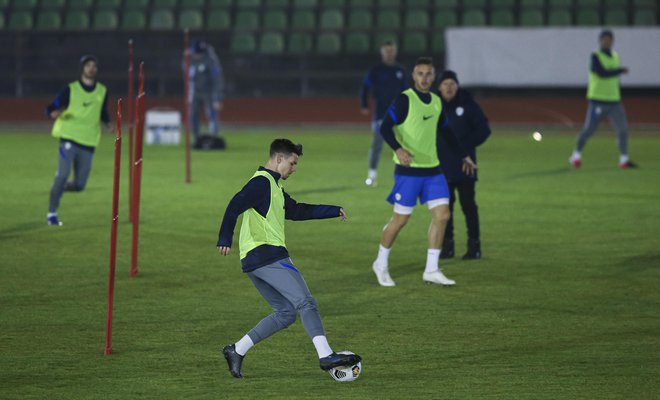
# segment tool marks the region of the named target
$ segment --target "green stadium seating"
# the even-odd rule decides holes
[[[507,8],[511,9],[513,8],[515,4],[515,0],[491,0],[491,8],[496,9],[502,9]]]
[[[177,0],[152,0],[152,9],[158,10],[159,9],[173,9],[177,4]]]
[[[60,9],[64,7],[65,1],[66,0],[42,0],[40,5],[42,10],[45,9]],[[0,3],[0,8],[4,8],[5,7],[9,4],[9,0],[1,0]]]
[[[543,7],[544,4],[544,0],[520,0],[520,5],[522,9],[535,8],[539,8]]]
[[[396,0],[378,0],[378,8],[396,8],[400,7],[401,3],[400,1]]]
[[[523,10],[520,14],[520,26],[529,27],[536,27],[543,26],[543,22],[544,18],[543,13],[539,10],[527,9],[529,10]]]
[[[431,49],[432,53],[444,53],[445,49],[445,42],[444,33],[442,32],[434,32],[432,38],[431,45]]]
[[[454,8],[458,7],[459,0],[434,0],[434,6],[437,8]]]
[[[62,23],[60,15],[58,11],[54,11],[43,11],[37,16],[36,23],[36,29],[43,30],[55,30],[60,29]]]
[[[10,2],[10,0],[0,0],[0,16],[1,14],[4,22],[4,14],[2,11],[9,6]],[[4,28],[4,25],[3,26]]]
[[[256,49],[256,43],[255,39],[254,34],[250,33],[241,32],[233,34],[230,43],[230,51],[235,54],[247,54],[254,53]]]
[[[486,4],[486,0],[462,0],[462,4],[464,8],[485,8]]]
[[[549,0],[549,9],[555,9],[559,8],[564,9],[571,7],[573,4],[573,0]]]
[[[256,8],[260,6],[262,1],[258,0],[237,0],[235,4],[238,8]]]
[[[284,8],[288,7],[289,3],[289,0],[265,0],[264,4],[266,8]]]
[[[317,4],[317,0],[293,0],[293,7],[296,8],[308,8],[315,7],[319,4]]]
[[[635,8],[640,7],[656,7],[657,3],[657,1],[655,0],[633,0],[633,4]]]
[[[317,36],[316,53],[325,55],[338,54],[341,50],[341,40],[339,34],[325,32],[321,33]]]
[[[486,25],[486,19],[485,14],[482,10],[478,9],[471,9],[463,12],[463,17],[462,26],[482,26]]]
[[[124,6],[125,9],[143,9],[147,8],[149,1],[150,0],[127,0]]]
[[[651,9],[636,9],[633,15],[633,25],[638,26],[649,26],[656,25],[657,23],[655,12],[655,10]]]
[[[169,30],[174,28],[175,24],[173,13],[171,11],[163,9],[159,9],[161,10],[156,10],[151,13],[149,24],[149,28],[152,30]]]
[[[5,19],[4,14],[0,12],[0,30],[5,28]]]
[[[13,10],[22,10],[20,11],[36,9],[37,4],[37,0],[14,0],[13,5]],[[11,24],[11,17],[10,19],[10,26]]]
[[[69,10],[77,9],[76,10],[82,9],[86,10],[90,8],[92,5],[92,0],[69,0],[68,2],[68,6]]]
[[[576,18],[576,25],[591,26],[596,26],[600,25],[600,17],[598,11],[591,9],[582,9],[577,11]]]
[[[376,21],[376,26],[381,29],[398,29],[400,26],[400,15],[398,11],[389,10],[379,11]]]
[[[373,38],[373,51],[379,51],[384,42],[390,41],[398,45],[399,44],[398,35],[394,32],[382,31],[375,34]]]
[[[321,4],[323,8],[341,8],[345,6],[345,0],[322,0]]]
[[[357,9],[362,8],[371,7],[375,4],[373,0],[348,0],[349,2],[349,7],[352,9]]]
[[[227,9],[231,7],[234,1],[230,0],[208,0],[210,9]]]
[[[144,11],[140,10],[128,10],[123,13],[121,23],[121,28],[127,30],[140,30],[146,28],[146,19]]]
[[[433,27],[437,29],[440,28],[444,28],[450,26],[458,26],[458,17],[456,11],[447,9],[448,10],[440,10],[435,13],[433,20]]]
[[[33,28],[33,20],[31,12],[25,11],[15,11],[9,16],[8,28],[12,30],[27,30]]]
[[[239,11],[236,15],[234,26],[235,29],[254,30],[259,29],[259,14],[255,11]]]
[[[121,0],[98,0],[96,4],[97,11],[99,9],[119,9],[121,5]]]
[[[576,6],[580,8],[595,8],[599,6],[600,4],[600,0],[576,0]]]
[[[548,26],[568,26],[572,25],[572,17],[571,12],[565,9],[561,10],[562,9],[558,9],[549,11],[548,16]]]
[[[430,25],[429,17],[429,13],[427,11],[419,9],[413,10],[409,10],[405,15],[404,26],[408,29],[428,29]]]
[[[72,11],[69,11],[65,16],[63,28],[67,30],[84,30],[88,29],[90,24],[89,17],[86,11],[76,10]]]
[[[334,9],[335,10],[325,10],[321,12],[320,19],[320,25],[319,23],[321,29],[343,29],[344,25],[344,18],[342,12],[338,10]]]
[[[285,30],[287,27],[287,15],[285,11],[278,10],[274,11],[265,11],[263,17],[263,28],[268,29],[281,30]]]
[[[104,10],[98,10],[94,13],[93,20],[93,29],[98,30],[115,30],[119,25],[118,17],[117,12],[113,10],[106,9]]]
[[[431,5],[429,0],[407,0],[406,5],[407,9],[416,8],[427,8]]]
[[[200,10],[198,11],[203,11],[205,0],[181,0],[180,2],[180,6],[182,10],[193,9]]]
[[[619,8],[626,8],[628,5],[628,0],[604,0],[604,4],[606,8],[614,7]]]
[[[621,8],[615,9],[609,9],[605,12],[604,17],[604,24],[610,26],[624,26],[628,25],[628,15],[625,9]]]
[[[312,35],[308,33],[293,33],[289,36],[288,49],[288,53],[293,54],[305,54],[311,51],[312,47]]]
[[[498,9],[491,12],[490,21],[490,25],[494,26],[509,27],[514,25],[514,17],[513,10]]]
[[[315,28],[315,17],[313,12],[308,10],[301,11],[295,11],[292,16],[291,27],[294,29],[311,29]]]
[[[269,32],[263,34],[260,39],[259,48],[259,52],[263,54],[282,54],[284,50],[284,41],[282,33]]]
[[[353,54],[366,54],[370,51],[369,44],[369,36],[365,33],[360,33],[355,32],[349,33],[345,36],[345,49],[346,53]]]
[[[423,55],[427,53],[428,47],[428,43],[427,38],[425,33],[419,32],[412,32],[404,35],[402,42],[402,53],[408,54]]]
[[[231,21],[229,12],[224,10],[216,9],[210,11],[207,18],[206,28],[209,30],[228,30],[231,26]]]
[[[181,12],[178,17],[178,25],[179,29],[201,30],[204,26],[203,16],[201,11],[194,9],[189,9]]]
[[[359,9],[357,10],[353,10],[349,13],[348,18],[348,27],[351,29],[371,29],[373,21],[372,20],[372,12],[360,9]]]

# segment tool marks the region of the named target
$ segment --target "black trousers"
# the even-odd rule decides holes
[[[475,189],[476,181],[464,181],[458,182],[448,183],[450,195],[450,202],[449,204],[451,215],[446,227],[445,236],[445,240],[454,240],[454,232],[453,215],[454,205],[456,201],[456,191],[458,193],[460,204],[465,217],[467,228],[468,239],[475,240],[479,240],[480,234],[478,208],[475,199]]]

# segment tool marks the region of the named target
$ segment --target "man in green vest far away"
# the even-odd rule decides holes
[[[628,136],[628,128],[626,114],[621,101],[620,88],[620,74],[628,74],[628,68],[620,66],[619,56],[612,48],[614,40],[612,30],[603,30],[599,36],[600,49],[596,50],[591,56],[587,94],[588,108],[584,127],[578,136],[575,149],[569,159],[569,163],[575,168],[579,168],[581,164],[581,153],[588,139],[596,130],[601,119],[606,116],[615,128],[618,139],[618,146],[620,155],[619,162],[619,167],[623,169],[636,168],[637,164],[631,161],[628,156],[627,142]]]
[[[62,226],[57,214],[62,195],[64,191],[80,192],[84,189],[91,169],[91,165],[94,152],[100,141],[102,121],[107,130],[111,129],[109,115],[107,109],[108,96],[106,87],[96,80],[98,69],[98,62],[95,56],[85,55],[79,60],[82,71],[80,79],[72,82],[56,96],[54,100],[46,109],[47,115],[55,121],[52,130],[52,136],[59,138],[59,155],[58,168],[50,192],[50,198],[46,224],[54,226]],[[74,178],[72,182],[66,182],[73,166]]]
[[[264,167],[259,167],[247,184],[230,201],[225,212],[219,233],[217,248],[221,255],[226,256],[231,251],[234,229],[239,215],[244,214],[239,237],[239,249],[242,268],[256,288],[273,309],[272,313],[263,319],[237,342],[224,347],[223,351],[232,377],[243,378],[241,370],[243,358],[252,346],[294,323],[298,313],[305,329],[317,351],[321,368],[326,371],[339,366],[351,366],[361,361],[361,357],[354,354],[337,354],[330,348],[315,300],[312,296],[301,273],[290,257],[285,244],[284,219],[295,220],[323,219],[339,217],[346,221],[346,214],[342,207],[330,205],[315,205],[298,203],[283,190],[282,183],[296,171],[299,158],[302,154],[302,145],[294,143],[287,139],[277,139],[271,142],[269,159]]]

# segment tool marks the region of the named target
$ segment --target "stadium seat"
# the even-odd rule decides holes
[[[486,19],[485,15],[483,11],[478,9],[471,9],[463,12],[463,17],[462,26],[482,26],[486,25]]]
[[[576,25],[589,26],[596,26],[600,25],[600,17],[598,11],[591,9],[582,9],[577,11],[576,18]]]
[[[296,8],[310,8],[315,7],[319,4],[317,4],[317,0],[293,0],[293,7]]]
[[[145,29],[146,25],[146,18],[144,12],[140,10],[129,10],[124,12],[121,22],[121,28],[125,30],[138,30]]]
[[[349,13],[348,18],[348,28],[353,29],[371,29],[372,25],[372,15],[370,11],[362,10],[358,9],[353,11]]]
[[[656,0],[633,0],[633,4],[635,8],[638,7],[655,7],[656,5]]]
[[[576,6],[580,8],[597,8],[600,4],[600,0],[576,0]]]
[[[431,48],[432,53],[443,53],[445,50],[445,42],[444,33],[440,31],[441,32],[434,32],[432,37]]]
[[[284,8],[288,7],[289,4],[289,0],[265,0],[264,6],[267,8]]]
[[[69,11],[65,16],[63,28],[67,30],[84,30],[88,29],[90,24],[89,17],[86,11],[75,10],[73,11]]]
[[[403,36],[402,45],[402,52],[406,54],[417,55],[422,55],[427,53],[428,47],[428,41],[425,33],[419,32],[411,32],[413,33],[408,33]]]
[[[93,29],[98,30],[112,30],[117,29],[118,25],[118,17],[117,12],[113,10],[106,9],[104,10],[97,10],[93,17]]]
[[[345,6],[345,0],[322,0],[321,4],[323,8],[341,8]]]
[[[178,22],[178,28],[183,29],[198,30],[203,29],[203,17],[201,11],[190,9],[183,11],[179,13]]]
[[[365,33],[357,33],[353,32],[346,35],[345,38],[345,51],[350,54],[366,54],[370,51],[369,44],[369,36]]]
[[[454,26],[458,25],[458,18],[457,14],[454,10],[450,10],[440,10],[435,13],[433,20],[433,27],[437,29],[444,28],[450,26]]]
[[[259,28],[259,16],[257,12],[253,11],[239,11],[236,15],[234,26],[235,29],[251,30],[255,30]]]
[[[559,8],[564,9],[571,7],[573,4],[573,0],[549,0],[549,8],[551,9],[555,9]]]
[[[383,31],[384,32],[379,32],[374,35],[373,40],[373,51],[380,51],[381,46],[388,41],[392,42],[398,45],[399,43],[398,36],[395,32]]]
[[[388,10],[380,11],[377,16],[376,26],[381,29],[399,29],[400,25],[400,15],[398,11]]]
[[[152,9],[158,10],[159,9],[173,9],[177,4],[177,0],[153,0],[152,3]]]
[[[614,9],[609,9],[605,12],[604,19],[604,24],[610,26],[624,26],[628,25],[628,15],[625,9],[621,8],[616,8]]]
[[[13,10],[22,10],[20,11],[36,9],[37,4],[37,0],[14,0],[13,5]],[[11,24],[11,17],[10,19],[10,26]]]
[[[314,12],[307,10],[301,11],[295,11],[292,16],[291,28],[295,29],[311,29],[315,28],[315,21]]]
[[[429,14],[426,10],[417,9],[415,10],[409,10],[406,14],[404,22],[404,26],[408,29],[428,29],[430,25],[429,18]]]
[[[636,26],[647,26],[656,25],[657,23],[656,17],[653,9],[636,9],[633,16],[633,24]]]
[[[149,28],[152,30],[169,30],[174,28],[175,24],[173,13],[171,11],[162,9],[152,12],[150,17]]]
[[[121,0],[98,0],[96,4],[97,11],[99,9],[119,9],[121,5]]]
[[[520,3],[521,9],[531,9],[529,8],[537,9],[543,7],[544,3],[544,0],[520,0]]]
[[[203,11],[205,0],[181,0],[180,2],[180,6],[182,10],[195,9],[201,11]]]
[[[133,10],[134,9],[144,9],[148,6],[149,0],[130,0],[125,2],[124,8]]]
[[[557,9],[549,11],[548,16],[548,26],[568,26],[572,25],[572,17],[570,11],[566,10]]]
[[[45,9],[50,9],[48,10],[56,9],[62,9],[65,3],[65,0],[42,0],[40,5],[42,10]],[[8,0],[0,0],[0,9],[3,8],[7,7],[10,1]]]
[[[621,8],[626,8],[628,5],[628,0],[604,0],[604,4],[606,9],[609,9],[610,7]]]
[[[429,0],[409,0],[405,3],[408,9],[415,8],[427,8],[431,5]]]
[[[396,8],[400,7],[400,6],[402,2],[401,2],[397,0],[377,0],[378,6],[379,9],[388,8]]]
[[[544,18],[543,13],[539,10],[528,9],[524,10],[520,14],[520,26],[529,27],[536,27],[543,26],[544,22]]]
[[[490,21],[490,25],[494,26],[509,27],[514,25],[514,16],[512,10],[499,9],[491,12]]]
[[[282,54],[284,50],[284,41],[282,33],[269,32],[262,34],[259,45],[259,52],[263,54]]]
[[[312,47],[312,35],[307,33],[292,33],[289,38],[288,47],[288,53],[293,54],[305,54],[311,51]]]
[[[321,29],[343,29],[344,25],[344,18],[342,12],[338,10],[334,9],[335,10],[325,10],[321,12],[320,19],[320,25],[319,23]]]
[[[33,20],[31,12],[25,11],[15,11],[10,14],[8,25],[8,28],[12,30],[25,30],[33,28]]]
[[[233,3],[232,0],[208,0],[209,2],[209,7],[211,10],[218,9],[227,9],[231,7]]]
[[[494,9],[513,9],[513,8],[515,4],[515,0],[491,0],[491,8]]]
[[[43,11],[37,16],[36,25],[36,29],[43,30],[55,30],[60,29],[62,23],[60,15],[58,11],[54,11]]]
[[[235,5],[239,8],[256,8],[260,6],[262,1],[258,0],[238,0]]]
[[[69,10],[85,10],[89,9],[92,5],[92,0],[69,0],[68,2],[68,6]]]
[[[326,33],[321,33],[317,36],[316,51],[317,54],[330,55],[339,53],[341,50],[341,42],[339,34],[335,33],[331,33],[325,32]]]
[[[484,9],[486,5],[486,0],[462,0],[462,4],[464,8],[480,8]]]
[[[211,30],[225,30],[230,28],[231,24],[229,12],[224,10],[215,9],[210,11],[207,18],[206,29]]]
[[[281,30],[285,30],[287,27],[287,15],[284,11],[278,10],[274,11],[265,11],[263,15],[263,28],[268,29]]]
[[[240,32],[233,34],[231,39],[230,46],[230,51],[235,54],[247,54],[254,53],[256,49],[256,43],[254,35],[251,33]]]
[[[349,2],[349,6],[351,9],[355,9],[371,7],[375,4],[373,0],[348,0]]]
[[[459,0],[434,0],[434,7],[443,9],[446,8],[454,8],[458,7]]]

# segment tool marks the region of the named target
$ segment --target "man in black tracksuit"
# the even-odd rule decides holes
[[[448,183],[450,194],[450,210],[452,215],[447,224],[440,258],[450,258],[454,256],[453,207],[456,200],[456,191],[458,191],[460,203],[466,220],[468,239],[468,249],[462,259],[477,259],[481,257],[480,234],[478,208],[475,199],[475,186],[477,179],[477,173],[471,176],[466,174],[462,171],[462,160],[460,155],[452,151],[452,147],[446,145],[442,136],[438,136],[438,152],[441,161],[441,165]],[[463,89],[459,89],[457,76],[455,72],[448,70],[443,72],[440,78],[439,93],[443,103],[443,109],[449,120],[449,126],[471,158],[476,162],[476,147],[482,144],[491,134],[489,123],[481,108],[475,101],[470,93]]]

